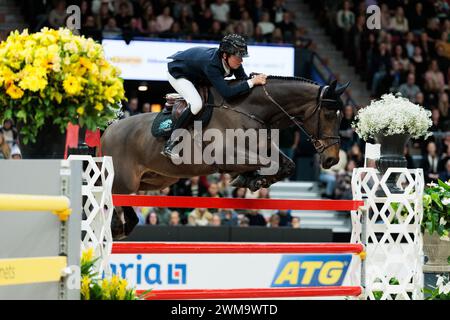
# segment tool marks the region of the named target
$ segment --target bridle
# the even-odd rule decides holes
[[[337,103],[336,101],[331,99],[324,99],[323,97],[327,90],[328,90],[329,86],[324,86],[320,88],[316,106],[311,114],[306,117],[303,121],[299,121],[295,116],[291,116],[280,104],[275,101],[273,97],[269,93],[265,85],[262,85],[263,89],[268,99],[280,109],[308,138],[308,141],[311,141],[313,145],[317,152],[321,154],[327,149],[336,144],[340,144],[340,136],[333,136],[321,134],[321,127],[320,114],[323,102]],[[309,134],[304,127],[304,123],[309,120],[316,115],[318,116],[317,123],[317,130],[315,134]],[[328,144],[324,144],[321,140],[332,140],[332,142]]]

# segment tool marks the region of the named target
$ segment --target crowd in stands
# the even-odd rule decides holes
[[[438,178],[447,180],[450,172],[450,135],[449,94],[450,72],[450,22],[449,17],[450,9],[448,1],[434,0],[347,0],[343,1],[325,0],[307,0],[320,23],[325,29],[349,63],[366,83],[372,98],[379,98],[382,94],[390,92],[400,94],[414,103],[420,104],[432,112],[433,126],[429,129],[435,134],[426,140],[414,140],[405,152],[409,168],[419,167],[424,169],[426,182],[434,181]],[[361,152],[364,147],[364,142],[358,139],[351,127],[355,111],[352,107],[348,106],[345,110],[340,132],[342,140],[342,155],[340,163],[330,170],[321,170],[320,179],[326,186],[325,197],[345,198],[352,197],[347,192],[353,166],[363,166]],[[380,10],[379,27],[377,17],[367,13],[368,5],[377,5]],[[367,28],[368,24],[373,25],[375,20],[375,27]]]
[[[140,220],[139,224],[178,226],[184,225],[195,226],[238,226],[242,227],[255,226],[276,228],[281,227],[300,228],[300,218],[291,215],[291,212],[287,210],[255,210],[213,209],[199,208],[181,209],[136,207],[134,208],[138,215]],[[267,199],[271,197],[268,189],[263,188],[255,192],[251,192],[245,188],[235,188],[230,185],[231,179],[230,175],[226,174],[214,174],[206,177],[193,177],[189,179],[182,179],[170,188],[166,188],[158,192],[140,192],[140,194],[174,195],[177,196],[198,196],[228,198],[262,198]]]
[[[250,42],[269,43],[292,43],[300,47],[308,46],[312,43],[307,37],[305,29],[295,25],[293,12],[288,11],[283,0],[256,0],[252,1],[242,0],[227,1],[223,0],[95,0],[69,1],[62,0],[46,1],[32,1],[22,0],[22,7],[24,14],[30,22],[32,30],[38,30],[44,26],[55,28],[66,26],[67,13],[66,9],[71,3],[79,6],[81,10],[81,34],[100,40],[106,37],[122,36],[126,39],[137,37],[166,38],[184,40],[202,40],[219,41],[225,34],[236,33],[245,37]]]

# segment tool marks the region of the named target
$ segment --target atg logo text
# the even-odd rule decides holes
[[[343,282],[353,255],[287,255],[282,257],[281,261],[278,267],[271,285],[273,287],[288,287],[311,286],[340,286]]]

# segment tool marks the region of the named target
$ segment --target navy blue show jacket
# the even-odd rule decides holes
[[[184,78],[190,81],[195,85],[211,85],[216,88],[223,98],[230,99],[239,95],[249,92],[250,88],[247,81],[240,81],[231,85],[224,79],[226,75],[218,49],[205,47],[196,47],[175,53],[167,59],[173,59],[173,61],[168,63],[168,71],[175,79]],[[248,78],[242,66],[235,70],[230,70],[231,74],[227,76],[234,75],[237,80],[248,80]]]

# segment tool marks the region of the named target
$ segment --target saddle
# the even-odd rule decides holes
[[[163,108],[156,117],[153,123],[151,131],[153,136],[160,137],[169,138],[172,132],[173,125],[187,107],[188,105],[186,100],[178,93],[170,93],[165,96],[166,102]],[[195,116],[194,121],[202,121],[202,125],[203,127],[207,126],[212,117],[213,109],[213,97],[209,91],[209,87],[198,87],[197,89],[203,101],[203,109]]]

